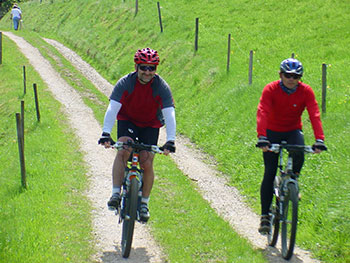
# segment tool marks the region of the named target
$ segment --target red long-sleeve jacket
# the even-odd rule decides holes
[[[313,91],[310,86],[306,85],[305,83],[299,82],[297,89],[294,93],[288,94],[281,88],[279,79],[266,85],[263,90],[257,112],[257,130],[258,136],[266,136],[266,131],[267,129],[278,132],[285,132],[298,129],[302,129],[302,124],[301,117],[304,110],[307,109],[314,133],[315,139],[320,139],[324,140],[324,135],[318,105]]]

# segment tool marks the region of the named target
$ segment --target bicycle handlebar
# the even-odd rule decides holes
[[[118,150],[124,149],[126,145],[127,146],[139,151],[143,150],[148,151],[153,153],[157,153],[161,154],[164,152],[158,146],[154,145],[149,145],[141,143],[135,143],[131,141],[127,141],[129,142],[117,142],[114,144],[110,146]]]
[[[293,152],[300,151],[298,152],[303,151],[306,153],[314,153],[312,146],[304,145],[300,145],[282,144],[271,144],[270,148],[268,149],[271,151],[277,153],[281,150],[279,149],[285,149],[288,151],[295,151]]]

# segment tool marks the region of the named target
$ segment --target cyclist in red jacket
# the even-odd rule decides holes
[[[270,230],[270,220],[268,215],[273,195],[273,183],[277,171],[278,159],[278,154],[269,151],[269,145],[272,143],[280,143],[285,140],[289,144],[304,145],[304,138],[302,130],[302,123],[301,119],[303,111],[307,109],[314,133],[316,141],[313,147],[316,153],[320,152],[327,149],[324,143],[324,135],[317,102],[313,91],[311,87],[300,81],[303,74],[303,67],[300,61],[294,58],[290,58],[282,61],[280,65],[280,80],[275,81],[268,84],[264,87],[257,111],[257,132],[258,140],[257,147],[262,148],[265,168],[264,175],[260,190],[261,204],[261,220],[259,230],[260,234],[267,234]],[[294,161],[293,166],[294,173],[300,173],[304,160],[304,153],[299,153],[293,156]]]
[[[163,147],[166,155],[170,152],[175,152],[175,141],[176,125],[174,105],[172,94],[168,85],[160,76],[156,74],[156,70],[159,63],[159,56],[157,51],[149,48],[145,48],[136,52],[134,57],[135,67],[135,71],[121,78],[116,84],[110,97],[110,102],[105,115],[102,135],[98,142],[107,148],[114,143],[110,135],[116,119],[118,120],[117,125],[118,142],[126,142],[131,139],[134,141],[137,137],[140,143],[152,145],[157,145],[159,133],[159,128],[166,124],[167,141]],[[154,179],[153,162],[154,154],[143,150],[140,154],[140,165],[144,171],[143,180],[144,181],[141,201],[140,214],[140,219],[146,223],[150,217],[148,203]],[[118,209],[120,201],[121,186],[123,181],[126,163],[130,155],[130,151],[126,149],[118,151],[114,162],[112,171],[113,183],[112,195],[107,204],[110,210]]]

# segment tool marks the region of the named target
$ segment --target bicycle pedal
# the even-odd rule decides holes
[[[108,206],[108,210],[113,211],[118,211],[116,208],[112,206]]]
[[[267,236],[268,234],[268,232],[258,232],[263,236]]]

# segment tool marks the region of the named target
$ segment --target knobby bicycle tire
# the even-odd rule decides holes
[[[123,222],[122,237],[121,245],[122,249],[122,255],[124,258],[128,258],[130,253],[133,238],[134,228],[137,213],[138,191],[139,185],[137,179],[138,178],[132,178],[130,184],[130,189],[128,194],[128,198],[126,200],[126,205],[125,214]]]
[[[295,183],[289,183],[287,187],[288,189],[288,193],[285,197],[283,205],[283,209],[282,232],[282,254],[283,258],[288,260],[292,257],[295,243],[297,227],[298,215],[298,192]]]
[[[268,240],[268,245],[273,247],[276,245],[278,238],[279,231],[280,225],[279,203],[279,202],[274,194],[272,205],[271,203],[270,221],[271,219],[271,229],[267,236]]]

